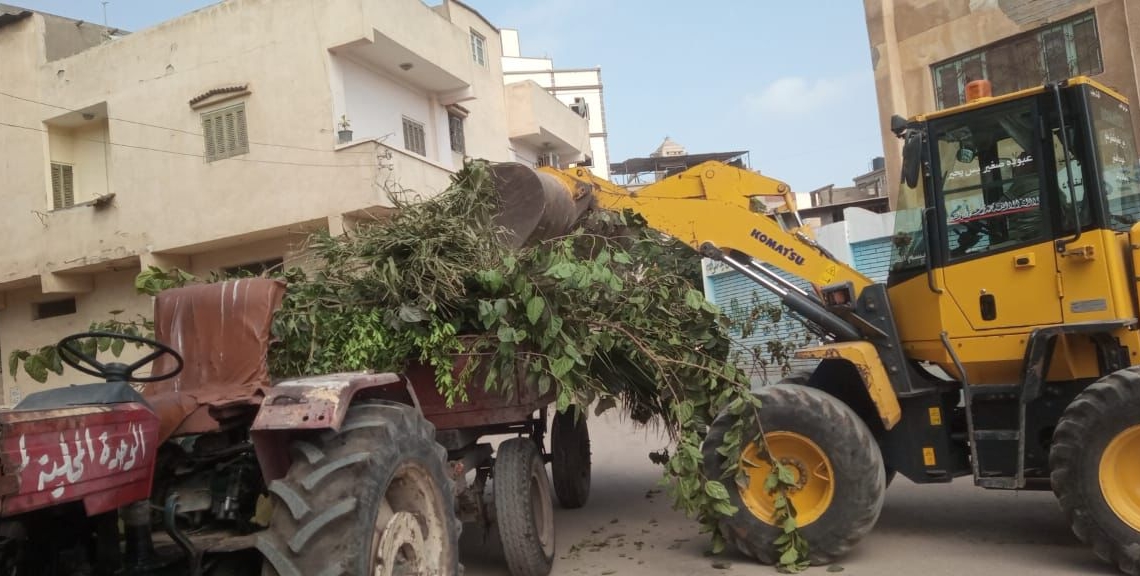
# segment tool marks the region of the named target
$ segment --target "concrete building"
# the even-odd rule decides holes
[[[429,6],[418,0],[228,0],[131,34],[9,6],[0,9],[0,222],[0,352],[48,345],[119,309],[124,319],[150,314],[150,301],[135,294],[132,280],[145,266],[179,267],[204,277],[214,270],[302,261],[305,234],[317,229],[340,233],[359,219],[382,215],[393,206],[390,193],[398,188],[425,198],[443,189],[465,157],[507,160],[539,156],[548,142],[556,143],[559,162],[568,165],[591,156],[588,122],[535,83],[504,84],[500,31],[474,10],[455,0]],[[40,386],[25,375],[5,383],[3,403],[12,403]],[[87,378],[68,373],[47,383],[52,386]]]
[[[888,175],[897,175],[901,158],[901,143],[889,130],[889,119],[893,113],[906,117],[963,103],[966,82],[977,79],[989,79],[995,96],[1024,88],[1077,75],[1089,75],[1137,102],[1140,71],[1140,2],[1127,0],[863,0],[877,89],[879,112]],[[897,197],[898,176],[887,178],[891,199]],[[1140,114],[1133,114],[1134,129],[1140,137]]]
[[[502,29],[501,36],[503,57],[502,62],[505,80],[509,84],[524,82],[534,82],[556,97],[588,121],[590,134],[590,146],[592,153],[589,163],[592,173],[604,179],[609,179],[609,157],[601,68],[554,68],[553,59],[521,56],[518,30]],[[544,155],[533,159],[534,165],[543,165],[556,162],[560,159],[558,150],[543,149]],[[531,160],[520,153],[520,161]]]
[[[872,160],[870,171],[853,178],[854,186],[840,187],[831,184],[809,192],[810,205],[800,207],[799,213],[804,221],[816,227],[844,220],[847,208],[861,208],[868,211],[881,214],[889,210],[889,204],[885,158],[877,157]]]

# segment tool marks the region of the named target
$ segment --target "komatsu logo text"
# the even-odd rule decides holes
[[[773,238],[771,238],[759,230],[753,229],[750,235],[756,240],[798,265],[804,265],[804,257],[796,252],[793,248],[783,245]]]

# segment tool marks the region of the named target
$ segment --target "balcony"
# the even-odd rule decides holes
[[[590,154],[590,139],[587,121],[533,81],[525,81],[505,86],[508,121],[508,136],[513,142],[543,153],[554,153],[564,162],[579,162]]]
[[[332,52],[350,57],[382,70],[397,79],[429,92],[443,94],[467,90],[472,82],[472,62],[470,38],[467,33],[418,0],[394,0],[385,2],[363,2],[363,9],[365,37],[331,48]]]

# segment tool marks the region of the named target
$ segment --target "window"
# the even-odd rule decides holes
[[[245,104],[241,103],[233,106],[201,114],[205,144],[205,155],[208,162],[248,153],[249,149],[246,123]]]
[[[985,79],[991,82],[994,97],[1030,87],[1079,75],[1095,75],[1103,72],[1103,64],[1094,12],[1087,12],[1068,20],[1052,24],[1029,33],[1004,40],[932,67],[936,102],[939,109],[955,106],[965,102],[965,85],[971,81]]]
[[[465,155],[464,118],[460,115],[453,112],[449,112],[448,117],[451,151]]]
[[[1041,152],[1035,141],[1034,129],[1036,116],[1030,102],[1020,102],[1013,106],[1006,106],[933,125],[932,132],[937,145],[937,167],[931,169],[942,175],[939,183],[946,217],[948,253],[952,260],[1043,240],[1047,230],[1042,217],[1042,201],[1040,173],[1043,169]]]
[[[1118,232],[1127,232],[1140,218],[1140,168],[1138,164],[1130,114],[1128,106],[1097,90],[1090,88],[1088,99],[1094,131],[1095,143],[1101,174],[1101,183],[1104,193],[1110,218],[1109,225]],[[1081,182],[1074,181],[1078,200],[1083,196]]]
[[[77,312],[76,301],[73,297],[66,299],[35,303],[33,306],[33,312],[34,320],[39,320],[73,314]]]
[[[424,125],[408,118],[403,118],[403,128],[405,147],[408,150],[424,156],[426,156],[426,146]]]
[[[485,38],[473,29],[470,34],[471,36],[471,40],[472,56],[474,61],[481,66],[485,66],[486,62],[486,56],[485,52],[486,42]]]
[[[558,153],[553,152],[543,152],[538,155],[536,167],[544,167],[548,166],[557,168],[560,166]]]
[[[226,277],[253,277],[260,276],[269,271],[279,271],[283,265],[283,258],[275,258],[267,260],[231,267],[223,269]]]
[[[57,210],[74,206],[74,177],[73,173],[74,169],[72,165],[68,164],[53,162],[51,165],[51,177],[53,197],[53,209]]]

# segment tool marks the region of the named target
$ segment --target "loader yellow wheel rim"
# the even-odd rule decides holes
[[[1109,443],[1102,455],[1099,468],[1100,486],[1104,497],[1109,506],[1120,519],[1134,530],[1140,531],[1140,425],[1136,425],[1121,432]]]
[[[797,524],[803,528],[821,517],[830,505],[834,495],[834,476],[831,462],[821,448],[810,439],[798,433],[783,431],[765,433],[765,439],[769,452],[783,465],[790,468],[795,478],[796,487],[787,490],[796,511]],[[743,449],[741,466],[748,478],[748,487],[741,490],[742,501],[749,511],[759,519],[773,525],[775,495],[767,493],[764,486],[772,468],[760,449],[755,443],[750,443]]]

